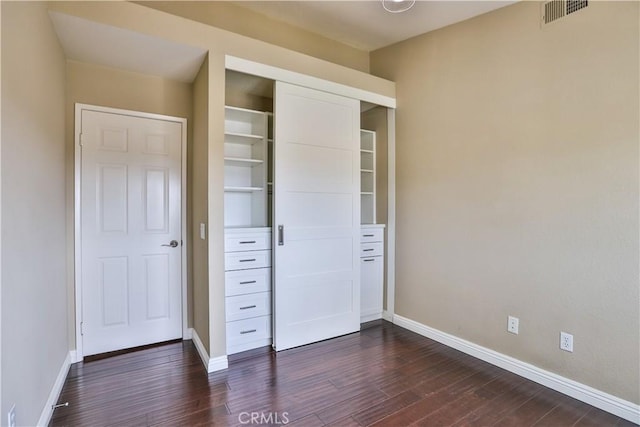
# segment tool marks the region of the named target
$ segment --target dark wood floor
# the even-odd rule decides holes
[[[483,426],[629,426],[633,424],[520,377],[386,322],[378,321],[363,326],[362,332],[276,354],[262,349],[231,357],[229,369],[207,375],[192,342],[175,343],[101,360],[72,365],[59,402],[69,402],[69,406],[55,410],[51,425],[58,426],[226,425],[251,425],[251,417],[264,424],[312,427],[323,426]]]

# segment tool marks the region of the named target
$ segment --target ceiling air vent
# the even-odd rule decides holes
[[[542,21],[544,24],[548,24],[584,8],[588,6],[588,0],[552,0],[547,2],[543,3],[542,17]]]

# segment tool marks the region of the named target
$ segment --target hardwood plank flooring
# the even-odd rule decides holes
[[[307,427],[336,426],[342,427],[357,426],[577,426],[631,426],[636,425],[387,322],[376,321],[363,325],[362,332],[278,353],[265,348],[230,356],[229,369],[207,375],[193,343],[189,341],[168,344],[99,360],[72,365],[59,402],[69,402],[69,407],[56,408],[50,426],[99,426],[284,425]]]

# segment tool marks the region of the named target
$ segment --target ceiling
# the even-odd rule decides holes
[[[358,1],[239,1],[234,3],[361,49],[369,51],[508,5],[516,1],[417,1],[414,7],[407,12],[399,14],[386,13],[379,1],[362,0]],[[161,76],[185,82],[192,82],[206,55],[206,50],[189,46],[64,14],[50,11],[50,16],[67,58],[141,73]]]
[[[50,16],[66,57],[73,60],[107,66],[140,73],[154,75],[185,82],[193,81],[206,55],[206,50],[178,43],[107,25],[60,13],[49,11]]]
[[[407,12],[393,14],[385,11],[379,0],[341,1],[325,1],[309,0],[307,1],[232,1],[237,5],[322,35],[326,37],[366,51],[370,51],[393,44],[400,41],[512,4],[518,1],[486,1],[482,0],[468,1],[419,1]]]

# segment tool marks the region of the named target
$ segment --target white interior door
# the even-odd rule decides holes
[[[278,351],[357,331],[360,326],[360,289],[359,246],[360,212],[359,135],[360,116],[359,101],[332,94],[279,82],[275,82],[274,207],[274,347]]]
[[[81,235],[82,343],[84,356],[174,339],[182,337],[181,230],[181,184],[182,123],[103,112],[81,110]]]

